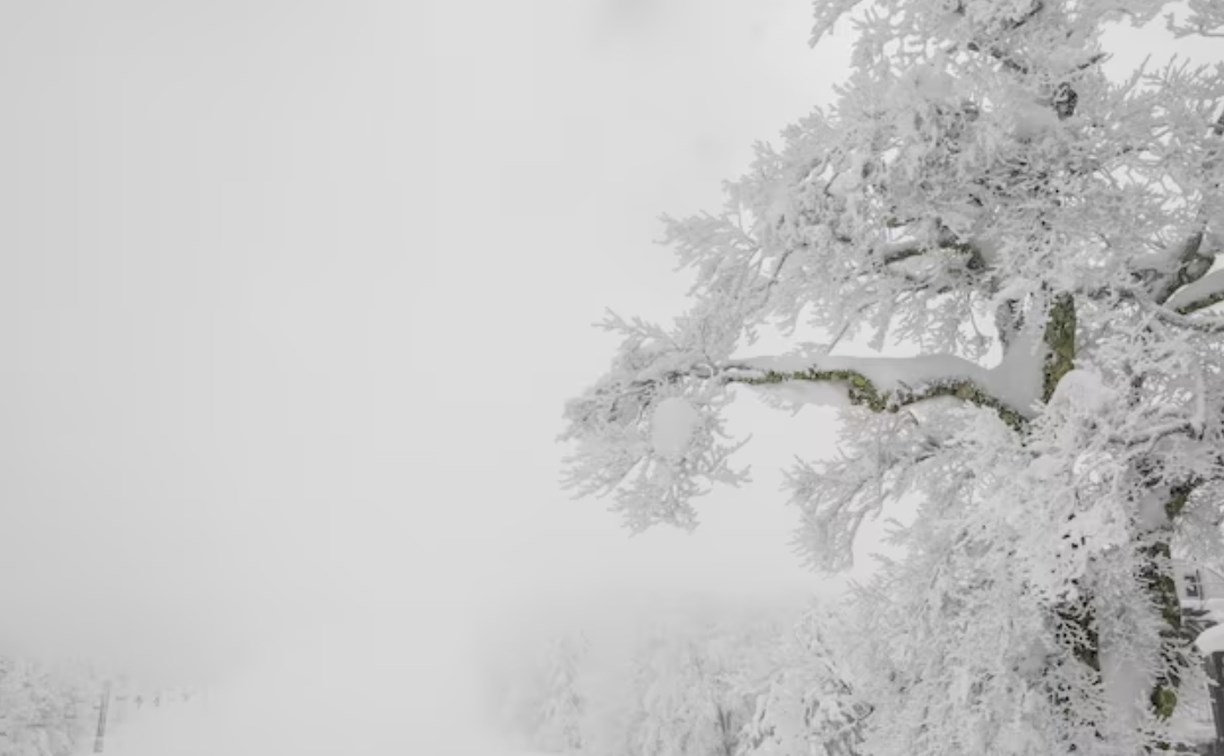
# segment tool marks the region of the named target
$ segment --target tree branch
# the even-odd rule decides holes
[[[777,385],[789,382],[827,383],[845,390],[848,402],[877,412],[895,412],[904,407],[940,397],[951,397],[994,411],[1008,426],[1018,431],[1024,430],[1028,417],[1021,403],[1001,399],[992,388],[994,371],[952,355],[932,355],[906,358],[828,357],[794,361],[763,358],[746,360],[726,367],[722,372],[724,381],[755,386]]]
[[[1159,304],[1165,304],[1183,287],[1203,277],[1210,269],[1214,261],[1214,254],[1200,254],[1204,238],[1204,232],[1200,229],[1188,237],[1182,244],[1181,250],[1178,255],[1175,270],[1163,281],[1159,281],[1152,297]]]
[[[883,245],[872,249],[872,255],[878,257],[885,266],[919,256],[936,249],[956,252],[968,257],[968,267],[975,270],[985,267],[984,257],[977,247],[961,240],[945,228],[941,228],[938,239],[933,243],[916,240]]]
[[[1224,268],[1204,275],[1181,288],[1170,297],[1165,304],[1179,314],[1184,315],[1207,308],[1224,300]]]
[[[1116,296],[1123,300],[1135,303],[1147,311],[1162,322],[1173,327],[1185,329],[1205,334],[1213,334],[1224,333],[1224,319],[1203,317],[1189,317],[1179,313],[1165,306],[1150,301],[1139,292],[1128,290],[1116,290],[1103,289],[1090,295],[1095,299],[1101,299],[1111,295]]]

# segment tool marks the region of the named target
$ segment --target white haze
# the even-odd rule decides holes
[[[717,207],[719,181],[746,168],[753,139],[769,138],[828,94],[844,68],[845,48],[806,49],[809,4],[800,0],[729,2],[627,0],[487,2],[48,0],[0,5],[0,89],[7,95],[0,125],[0,344],[0,460],[0,652],[84,657],[154,684],[209,684],[229,697],[209,729],[227,754],[287,752],[287,743],[350,744],[353,755],[452,737],[475,687],[474,649],[508,618],[659,586],[749,593],[822,589],[785,548],[794,517],[781,505],[775,469],[788,463],[798,433],[809,456],[831,448],[831,415],[807,412],[794,421],[748,399],[733,412],[733,430],[757,436],[744,458],[758,473],[752,488],[711,495],[698,533],[654,532],[630,539],[598,502],[573,502],[558,490],[560,405],[604,369],[614,342],[589,327],[607,307],[663,320],[679,310],[685,283],[657,238],[657,215]],[[160,742],[159,754],[190,753],[203,742]]]
[[[114,0],[103,4],[54,0],[0,6],[0,86],[7,95],[0,144],[0,308],[3,526],[0,530],[0,649],[12,654],[83,657],[151,684],[209,684],[231,702],[213,729],[266,754],[278,738],[331,744],[349,737],[355,754],[401,743],[407,731],[437,740],[471,697],[473,637],[546,597],[641,585],[811,584],[783,547],[792,521],[771,493],[749,502],[716,496],[698,535],[658,532],[630,540],[598,502],[573,502],[558,490],[560,405],[603,368],[612,342],[589,328],[607,306],[664,317],[684,293],[667,252],[653,245],[659,211],[688,212],[717,201],[718,180],[746,166],[752,139],[773,133],[828,91],[819,74],[834,59],[806,54],[805,3],[600,2],[458,3]],[[190,753],[187,743],[164,742],[160,754]],[[287,723],[311,722],[310,738]]]

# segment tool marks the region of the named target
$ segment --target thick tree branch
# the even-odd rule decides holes
[[[1224,268],[1204,275],[1182,287],[1167,300],[1166,306],[1180,314],[1184,315],[1207,308],[1224,300]]]
[[[984,267],[984,261],[981,251],[974,245],[961,240],[937,218],[934,220],[935,232],[925,239],[915,238],[877,245],[870,250],[869,255],[885,266],[919,256],[938,249],[960,253],[969,259],[971,268]],[[919,219],[912,219],[906,222],[886,223],[890,228],[901,228],[919,223]]]
[[[904,407],[940,397],[951,397],[994,411],[1007,425],[1019,431],[1024,429],[1028,419],[1026,405],[1013,398],[1009,402],[1002,399],[994,386],[998,368],[991,370],[950,354],[907,358],[827,357],[807,360],[759,358],[728,366],[722,375],[727,382],[758,386],[776,385],[791,382],[826,383],[843,389],[849,402],[879,412],[895,412]]]
[[[1201,254],[1204,232],[1200,230],[1187,237],[1177,255],[1176,265],[1172,272],[1162,276],[1163,280],[1158,280],[1153,292],[1153,299],[1159,304],[1165,304],[1183,287],[1196,281],[1206,275],[1214,261],[1214,254]]]
[[[1023,74],[1027,74],[1029,70],[1027,66],[1016,61],[1009,56],[997,46],[993,46],[983,49],[976,41],[970,41],[965,48],[973,52],[984,52],[1001,63],[1006,69],[1015,73]]]
[[[1163,305],[1156,304],[1148,299],[1146,294],[1137,291],[1106,288],[1088,293],[1091,298],[1097,301],[1114,297],[1137,305],[1165,324],[1178,328],[1194,331],[1205,334],[1213,334],[1224,333],[1224,319],[1207,317],[1190,317],[1179,313]]]

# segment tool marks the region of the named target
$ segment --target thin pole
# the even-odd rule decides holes
[[[94,745],[93,753],[99,753],[103,752],[105,731],[108,711],[111,688],[111,684],[108,680],[104,686],[99,709],[99,717]]]

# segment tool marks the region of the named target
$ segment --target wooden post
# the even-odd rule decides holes
[[[103,752],[105,731],[108,711],[111,688],[111,684],[108,680],[104,686],[99,709],[99,717],[94,745],[93,753],[99,753]]]

